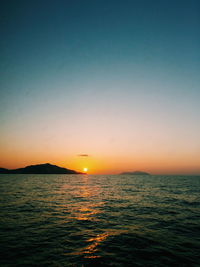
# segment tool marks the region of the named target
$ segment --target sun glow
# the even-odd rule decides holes
[[[85,172],[89,171],[88,170],[88,168],[84,167],[83,170]]]

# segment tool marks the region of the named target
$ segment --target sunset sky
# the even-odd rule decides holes
[[[200,174],[200,34],[200,1],[128,0],[89,0],[20,1],[1,1],[1,38],[0,51],[1,55],[0,66],[1,79],[0,94],[0,167],[17,168],[27,165],[49,162],[64,167],[81,171],[86,167],[91,174],[113,174],[125,171],[141,170],[156,174]]]

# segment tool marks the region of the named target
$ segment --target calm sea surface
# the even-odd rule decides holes
[[[1,220],[1,230],[0,234],[1,246],[1,266],[53,266],[57,267],[68,266],[200,266],[200,177],[180,176],[147,176],[115,175],[111,176],[69,175],[0,175]]]

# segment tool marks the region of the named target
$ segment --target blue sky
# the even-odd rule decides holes
[[[199,29],[200,19],[200,1],[97,1],[74,1],[3,1],[1,11],[1,59],[0,63],[1,81],[0,119],[2,132],[1,144],[4,154],[2,165],[12,167],[20,165],[16,158],[22,157],[22,163],[37,162],[36,155],[47,149],[51,152],[57,150],[55,158],[45,153],[40,160],[44,162],[48,159],[65,165],[73,155],[80,153],[89,153],[97,157],[105,158],[109,153],[109,159],[121,155],[116,161],[124,164],[122,159],[128,154],[130,163],[127,168],[137,168],[136,155],[144,162],[150,162],[149,154],[155,154],[154,165],[148,166],[148,170],[156,171],[157,158],[163,158],[163,162],[168,162],[171,155],[176,155],[177,164],[182,171],[181,162],[189,162],[188,171],[196,172],[200,171],[200,166],[197,159],[200,155],[199,124],[200,109],[199,105],[200,93],[199,85],[200,45]],[[10,159],[10,152],[17,156]]]

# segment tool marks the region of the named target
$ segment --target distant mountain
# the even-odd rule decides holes
[[[135,171],[131,172],[124,172],[120,174],[122,175],[150,175],[150,174],[145,172],[139,171]]]
[[[47,163],[45,164],[33,165],[27,166],[23,168],[14,169],[10,170],[4,168],[0,168],[0,174],[38,174],[83,174],[80,172],[76,172],[76,171],[64,168],[54,165]]]

